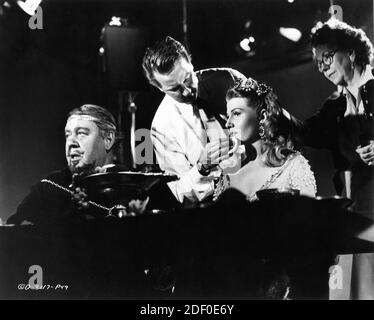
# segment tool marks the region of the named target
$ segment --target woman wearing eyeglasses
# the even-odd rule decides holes
[[[373,57],[373,46],[363,30],[355,28],[336,19],[331,19],[323,24],[319,22],[312,31],[311,39],[313,51],[313,57],[319,71],[327,79],[337,86],[337,90],[326,101],[323,106],[315,115],[303,122],[293,119],[299,133],[304,144],[318,148],[327,148],[332,152],[337,173],[334,180],[337,191],[340,195],[345,188],[345,195],[354,200],[353,210],[374,220],[374,81],[373,70],[370,64]],[[352,285],[351,298],[356,299],[374,299],[374,255],[355,255],[353,261]]]

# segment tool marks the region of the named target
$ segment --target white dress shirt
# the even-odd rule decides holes
[[[212,194],[214,189],[214,180],[218,174],[216,171],[208,176],[202,176],[198,171],[196,165],[207,143],[207,135],[203,124],[201,118],[195,111],[192,105],[178,102],[166,95],[160,105],[156,113],[152,122],[151,135],[157,160],[160,168],[168,173],[175,174],[181,178],[177,181],[171,182],[168,185],[178,201],[183,202],[185,197],[191,201],[200,201]],[[205,116],[205,112],[200,109],[199,111]]]

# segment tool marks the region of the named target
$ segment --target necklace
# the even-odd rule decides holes
[[[75,193],[69,189],[66,188],[50,180],[46,179],[42,179],[41,181],[42,183],[46,183],[52,185],[57,188],[70,194],[71,195],[73,195]],[[113,208],[109,208],[99,204],[93,201],[88,201],[89,204],[101,209],[104,210],[108,211],[110,213]]]
[[[267,189],[270,185],[274,183],[278,177],[282,174],[283,170],[286,168],[290,161],[292,159],[298,155],[299,153],[297,152],[289,156],[283,165],[279,167],[279,169],[269,177],[269,179],[265,181],[263,185],[254,193],[250,194],[246,196],[247,200],[251,202],[257,200],[258,200],[256,193],[257,192],[261,190]]]

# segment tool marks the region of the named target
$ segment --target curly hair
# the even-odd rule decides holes
[[[363,67],[368,64],[370,64],[373,59],[373,45],[363,30],[349,25],[335,18],[332,18],[325,22],[326,23],[319,22],[312,28],[311,35],[311,44],[313,48],[325,45],[336,49],[349,51],[354,50],[356,54],[356,62],[359,66]]]
[[[289,121],[283,116],[282,109],[279,103],[278,98],[271,88],[265,84],[250,78],[245,81],[251,81],[251,87],[236,84],[233,88],[229,89],[226,95],[226,101],[230,100],[234,98],[246,98],[248,107],[255,109],[259,122],[264,110],[267,116],[260,121],[264,129],[264,133],[261,139],[263,143],[261,151],[264,156],[265,154],[264,162],[267,166],[276,167],[283,165],[290,155],[296,152],[294,149],[294,143],[291,134]]]
[[[159,86],[158,82],[154,78],[154,73],[155,71],[161,74],[165,74],[169,73],[172,69],[175,63],[179,58],[183,57],[189,62],[191,62],[191,56],[187,52],[185,48],[182,44],[171,37],[167,36],[166,38],[162,40],[157,42],[153,47],[147,49],[143,58],[142,65],[144,73],[147,78],[151,84],[155,86]]]

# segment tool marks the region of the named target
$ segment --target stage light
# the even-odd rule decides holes
[[[240,43],[240,48],[245,51],[247,52],[251,51],[251,47],[249,46],[250,40],[247,38],[245,38],[241,40]]]
[[[255,42],[255,38],[252,36],[251,35],[248,39],[250,43],[254,43]]]
[[[110,23],[109,21],[109,26],[116,26],[121,27],[123,23],[122,19],[123,21],[123,19],[119,17],[113,16],[111,19]]]
[[[293,3],[295,1],[293,0],[288,0],[288,3]]]
[[[17,1],[18,6],[25,12],[31,16],[33,16],[34,15],[36,10],[42,1],[43,0],[28,0],[24,1]]]
[[[247,20],[245,23],[244,27],[246,28],[244,29],[249,29],[252,23],[252,21],[251,20]]]
[[[279,29],[279,33],[284,37],[294,42],[298,42],[301,39],[302,35],[302,34],[298,29],[294,28],[288,28],[280,27]]]

